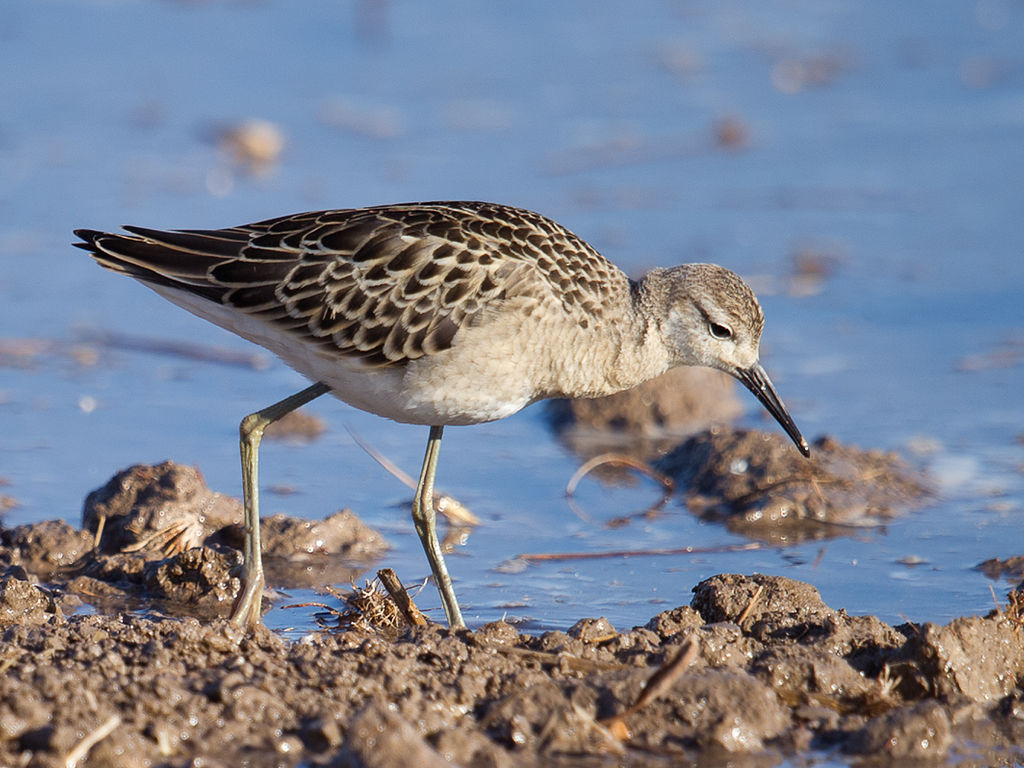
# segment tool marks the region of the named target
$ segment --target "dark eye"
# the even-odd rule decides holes
[[[732,330],[727,326],[712,322],[709,322],[709,332],[714,337],[721,340],[725,340],[732,337]]]

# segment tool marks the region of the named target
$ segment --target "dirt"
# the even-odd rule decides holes
[[[688,510],[706,520],[724,523],[731,531],[753,539],[782,544],[858,533],[860,529],[879,525],[920,505],[934,493],[927,477],[893,453],[857,449],[824,436],[813,442],[810,459],[803,458],[782,432],[734,429],[724,425],[741,410],[733,379],[718,371],[699,368],[678,368],[639,387],[608,397],[589,400],[555,400],[548,405],[548,414],[562,441],[585,458],[624,456],[641,463],[679,488]],[[598,478],[608,482],[625,483],[630,471],[611,460],[594,471]],[[826,267],[806,265],[800,269],[817,273]]]
[[[678,367],[635,388],[606,397],[591,399],[558,399],[547,402],[547,413],[561,440],[579,455],[588,458],[610,450],[645,458],[653,458],[694,432],[735,419],[742,411],[734,380],[726,374],[708,368]]]
[[[57,520],[0,532],[0,766],[498,766],[667,766],[688,763],[758,766],[817,757],[865,765],[1015,765],[1024,759],[1024,588],[1012,592],[1006,610],[935,624],[889,626],[873,616],[852,616],[826,605],[812,585],[765,575],[719,574],[696,585],[691,603],[658,614],[643,626],[620,631],[601,618],[580,619],[569,631],[530,636],[501,621],[458,633],[433,625],[417,628],[394,625],[395,610],[332,618],[324,629],[292,641],[262,628],[246,633],[223,619],[238,585],[238,504],[207,489],[196,469],[170,463],[126,469],[88,497],[82,531]],[[381,555],[384,541],[348,512],[317,522],[272,517],[262,522],[268,561],[280,564],[271,584],[344,582],[328,565]],[[865,454],[821,443],[821,467],[862,466]],[[735,441],[772,441],[752,432],[731,435]],[[372,617],[386,614],[390,623],[376,631]],[[373,601],[391,601],[379,591]]]
[[[86,496],[81,531],[60,520],[0,530],[0,565],[15,565],[80,599],[105,609],[154,605],[167,612],[211,618],[227,616],[240,583],[242,532],[242,509],[239,500],[209,490],[197,468],[168,462],[153,466],[137,465],[117,473],[107,484]],[[367,565],[388,549],[385,539],[345,509],[322,520],[310,521],[275,514],[261,520],[265,570],[269,586],[301,587],[350,582],[365,571]]]
[[[326,427],[322,419],[301,409],[292,411],[268,426],[265,433],[265,439],[296,443],[304,443],[313,442],[324,434]]]
[[[825,437],[812,442],[810,459],[802,457],[783,434],[751,430],[712,429],[693,436],[655,463],[654,468],[674,479],[683,492],[689,510],[706,519],[724,522],[729,529],[751,538],[779,542],[788,542],[847,535],[861,528],[878,525],[926,500],[932,494],[927,478],[892,453],[854,448]]]
[[[928,764],[1009,765],[1024,758],[1024,632],[1019,614],[961,618],[945,626],[889,626],[872,617],[851,617],[824,604],[814,587],[779,577],[720,575],[697,584],[692,604],[658,614],[644,626],[619,633],[603,620],[583,620],[569,631],[529,636],[500,621],[458,634],[436,626],[407,631],[394,641],[368,631],[322,631],[291,642],[264,629],[247,634],[223,620],[149,618],[130,613],[65,614],[52,591],[31,584],[16,567],[1,577],[0,765],[57,766],[78,755],[78,765],[135,766],[419,765],[540,766],[671,765],[693,760],[767,766],[813,749],[872,765],[904,765],[908,759],[926,759]],[[693,662],[643,705],[630,711],[664,664],[689,642],[696,648]]]
[[[994,558],[984,561],[976,566],[977,569],[993,580],[1004,578],[1017,581],[1024,580],[1024,555],[1004,559]]]

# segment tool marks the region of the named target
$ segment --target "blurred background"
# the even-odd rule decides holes
[[[484,521],[448,560],[470,624],[508,616],[535,628],[566,627],[584,616],[606,615],[622,629],[689,600],[691,586],[712,573],[761,571],[811,581],[831,605],[892,620],[940,620],[993,608],[990,583],[974,566],[988,558],[1024,554],[1024,4],[1015,0],[958,0],[942,3],[776,0],[760,3],[639,0],[629,3],[317,1],[158,2],[151,0],[6,0],[0,31],[0,486],[6,526],[58,517],[78,524],[83,497],[126,465],[170,459],[199,466],[214,490],[238,495],[237,425],[242,416],[302,388],[303,379],[262,351],[178,309],[132,281],[106,273],[70,245],[72,228],[227,226],[303,210],[434,199],[485,199],[535,209],[565,224],[634,276],[655,265],[708,260],[731,267],[755,285],[768,317],[761,357],[805,435],[898,452],[930,475],[940,493],[922,508],[853,536],[755,552],[547,563],[522,569],[501,566],[518,553],[731,545],[745,540],[672,504],[661,517],[612,530],[601,522],[645,506],[658,492],[645,485],[581,488],[582,518],[565,503],[562,488],[581,460],[557,440],[540,405],[497,424],[447,430],[438,481]],[[419,468],[427,429],[397,425],[324,398],[309,408],[328,428],[311,444],[267,443],[262,466],[265,485],[264,510],[318,518],[348,506],[395,545],[383,562],[411,582],[429,572],[406,512],[410,493],[363,452],[344,430],[347,425],[412,474]],[[220,347],[240,357],[231,365],[96,342],[112,333]],[[746,424],[770,429],[754,399],[742,392]],[[268,623],[308,626],[303,612],[274,610]],[[426,589],[422,606],[439,618],[436,594]]]

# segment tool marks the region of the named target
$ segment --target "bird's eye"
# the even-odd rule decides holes
[[[724,340],[731,338],[733,334],[731,329],[727,326],[713,322],[709,322],[709,331],[711,335],[717,339]]]

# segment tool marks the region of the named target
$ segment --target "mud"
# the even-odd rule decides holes
[[[86,496],[81,531],[60,520],[0,530],[0,564],[17,566],[69,594],[103,609],[142,607],[148,604],[170,613],[211,618],[227,616],[241,581],[242,509],[239,500],[209,490],[197,468],[166,462],[155,466],[137,465],[116,474],[108,483]],[[275,514],[260,520],[267,582],[270,587],[318,587],[333,583],[349,583],[388,548],[385,539],[345,509],[322,520],[310,521]]]
[[[588,458],[604,452],[615,451],[650,459],[678,443],[682,438],[712,425],[731,422],[743,411],[731,376],[708,368],[679,367],[632,389],[606,397],[591,399],[556,399],[547,403],[547,413],[562,442],[580,456]]]
[[[31,584],[17,567],[0,577],[0,666],[0,766],[58,766],[77,756],[79,765],[114,766],[402,766],[406,765],[551,766],[674,765],[690,761],[760,766],[817,753],[866,765],[905,765],[910,758],[932,765],[1012,765],[1024,758],[1024,635],[1019,614],[960,618],[945,626],[889,626],[872,617],[854,617],[825,605],[813,587],[786,578],[721,574],[697,585],[692,603],[657,615],[644,626],[620,632],[600,619],[582,620],[569,631],[530,637],[501,622],[458,634],[435,626],[407,631],[394,641],[368,631],[318,632],[293,643],[262,628],[248,635],[222,620],[201,622],[193,618],[148,618],[131,613],[65,614],[51,592]],[[665,684],[656,677],[687,643],[694,643],[693,661]],[[635,707],[649,685],[657,694]]]
[[[723,426],[742,411],[732,378],[716,370],[697,368],[678,368],[634,389],[608,397],[589,400],[552,400],[547,412],[562,441],[576,453],[587,458],[605,454],[623,454],[647,463],[650,469],[673,482],[690,511],[704,519],[724,523],[732,532],[763,541],[786,543],[854,534],[861,528],[878,525],[921,504],[933,494],[929,480],[895,454],[855,448],[823,436],[813,443],[809,461],[797,452],[788,438],[776,431],[740,430]],[[628,471],[616,466],[601,466],[596,476],[610,482],[622,482]]]
[[[993,580],[1003,578],[1013,581],[1019,581],[1024,580],[1024,555],[1004,559],[994,558],[984,561],[977,566],[977,569]]]
[[[864,451],[824,437],[812,443],[810,460],[801,456],[784,435],[767,432],[726,429],[706,431],[690,438],[654,464],[655,468],[673,478],[683,490],[687,508],[705,519],[723,521],[731,531],[761,540],[787,542],[847,535],[859,528],[877,525],[923,502],[931,493],[927,479],[894,454],[877,451]]]
[[[1024,589],[1011,592],[1008,606],[985,617],[963,617],[944,625],[888,625],[873,616],[850,616],[825,604],[813,585],[761,575],[718,575],[696,585],[691,603],[657,614],[645,626],[619,631],[602,618],[581,619],[568,631],[529,636],[500,621],[460,633],[436,626],[404,627],[394,606],[354,617],[341,603],[325,629],[291,641],[262,628],[246,633],[223,619],[238,586],[238,502],[208,490],[196,469],[170,463],[126,469],[87,498],[81,531],[58,520],[0,532],[0,766],[499,766],[666,766],[688,763],[757,766],[824,758],[860,765],[1016,765],[1024,756]],[[279,563],[271,584],[347,582],[331,567],[352,568],[352,559],[377,557],[387,545],[347,511],[317,523],[277,517],[262,521],[268,563]],[[730,462],[730,445],[757,441],[755,479],[785,478],[802,466],[801,483],[776,483],[776,489],[804,486],[839,465],[870,473],[873,461],[893,469],[892,458],[818,442],[819,463],[809,470],[760,433],[695,436],[687,451],[665,461],[692,461],[712,441]],[[389,606],[389,596],[364,593],[348,604]],[[702,494],[715,491],[699,461],[692,480]],[[908,480],[878,487],[899,496],[918,487]]]

